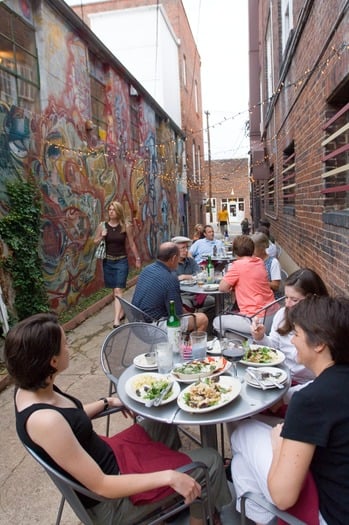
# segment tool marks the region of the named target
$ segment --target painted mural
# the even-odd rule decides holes
[[[93,129],[86,131],[85,124],[90,115],[90,100],[87,51],[81,40],[55,19],[51,34],[60,36],[50,40],[51,44],[45,47],[45,41],[37,44],[44,46],[45,63],[39,64],[43,87],[40,93],[47,95],[42,113],[38,114],[0,102],[0,216],[7,213],[6,182],[33,173],[41,190],[43,200],[41,257],[51,307],[60,311],[77,302],[80,296],[87,296],[103,286],[100,263],[94,257],[93,237],[99,222],[105,218],[105,211],[110,201],[116,199],[121,201],[134,225],[136,241],[143,260],[151,260],[155,256],[160,243],[181,231],[183,209],[177,188],[178,164],[175,153],[175,137],[167,122],[157,122],[153,109],[139,97],[139,126],[140,148],[134,152],[130,147],[129,84],[114,71],[109,69],[105,109],[109,126],[103,142]],[[49,71],[53,63],[60,68],[60,82],[55,82],[55,71]],[[49,14],[42,34],[49,35],[51,21]],[[64,49],[60,54],[57,47]]]

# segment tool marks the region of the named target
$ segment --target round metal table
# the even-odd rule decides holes
[[[180,409],[177,404],[176,400],[162,406],[148,408],[142,403],[135,401],[126,394],[125,385],[128,379],[133,376],[145,372],[132,365],[121,374],[118,384],[117,391],[119,397],[125,406],[137,414],[158,421],[165,422],[170,424],[187,425],[200,425],[201,442],[203,446],[210,446],[217,449],[217,438],[216,425],[222,423],[244,419],[259,413],[278,402],[286,393],[290,385],[290,375],[287,367],[279,366],[288,372],[288,378],[283,389],[273,388],[275,389],[261,390],[250,386],[243,380],[240,395],[235,400],[221,408],[201,414],[187,412]],[[243,379],[245,366],[237,363],[238,376]],[[179,382],[182,390],[189,384]]]

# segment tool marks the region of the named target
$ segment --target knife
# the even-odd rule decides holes
[[[249,375],[254,379],[261,388],[262,390],[266,390],[267,387],[263,383],[259,378],[254,371],[249,368],[246,369],[246,370]]]

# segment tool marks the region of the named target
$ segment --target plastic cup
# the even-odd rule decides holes
[[[173,354],[172,347],[171,343],[167,342],[164,342],[156,344],[155,349],[156,357],[156,361],[159,373],[163,374],[167,374],[172,370],[173,366]]]
[[[192,349],[192,358],[200,360],[205,358],[206,357],[207,345],[207,333],[205,332],[199,331],[195,331],[190,334],[190,338]]]

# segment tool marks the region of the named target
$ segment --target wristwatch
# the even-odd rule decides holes
[[[103,411],[104,411],[108,410],[109,406],[109,403],[107,398],[103,397],[103,398],[98,399],[101,400],[105,403],[104,404]]]

